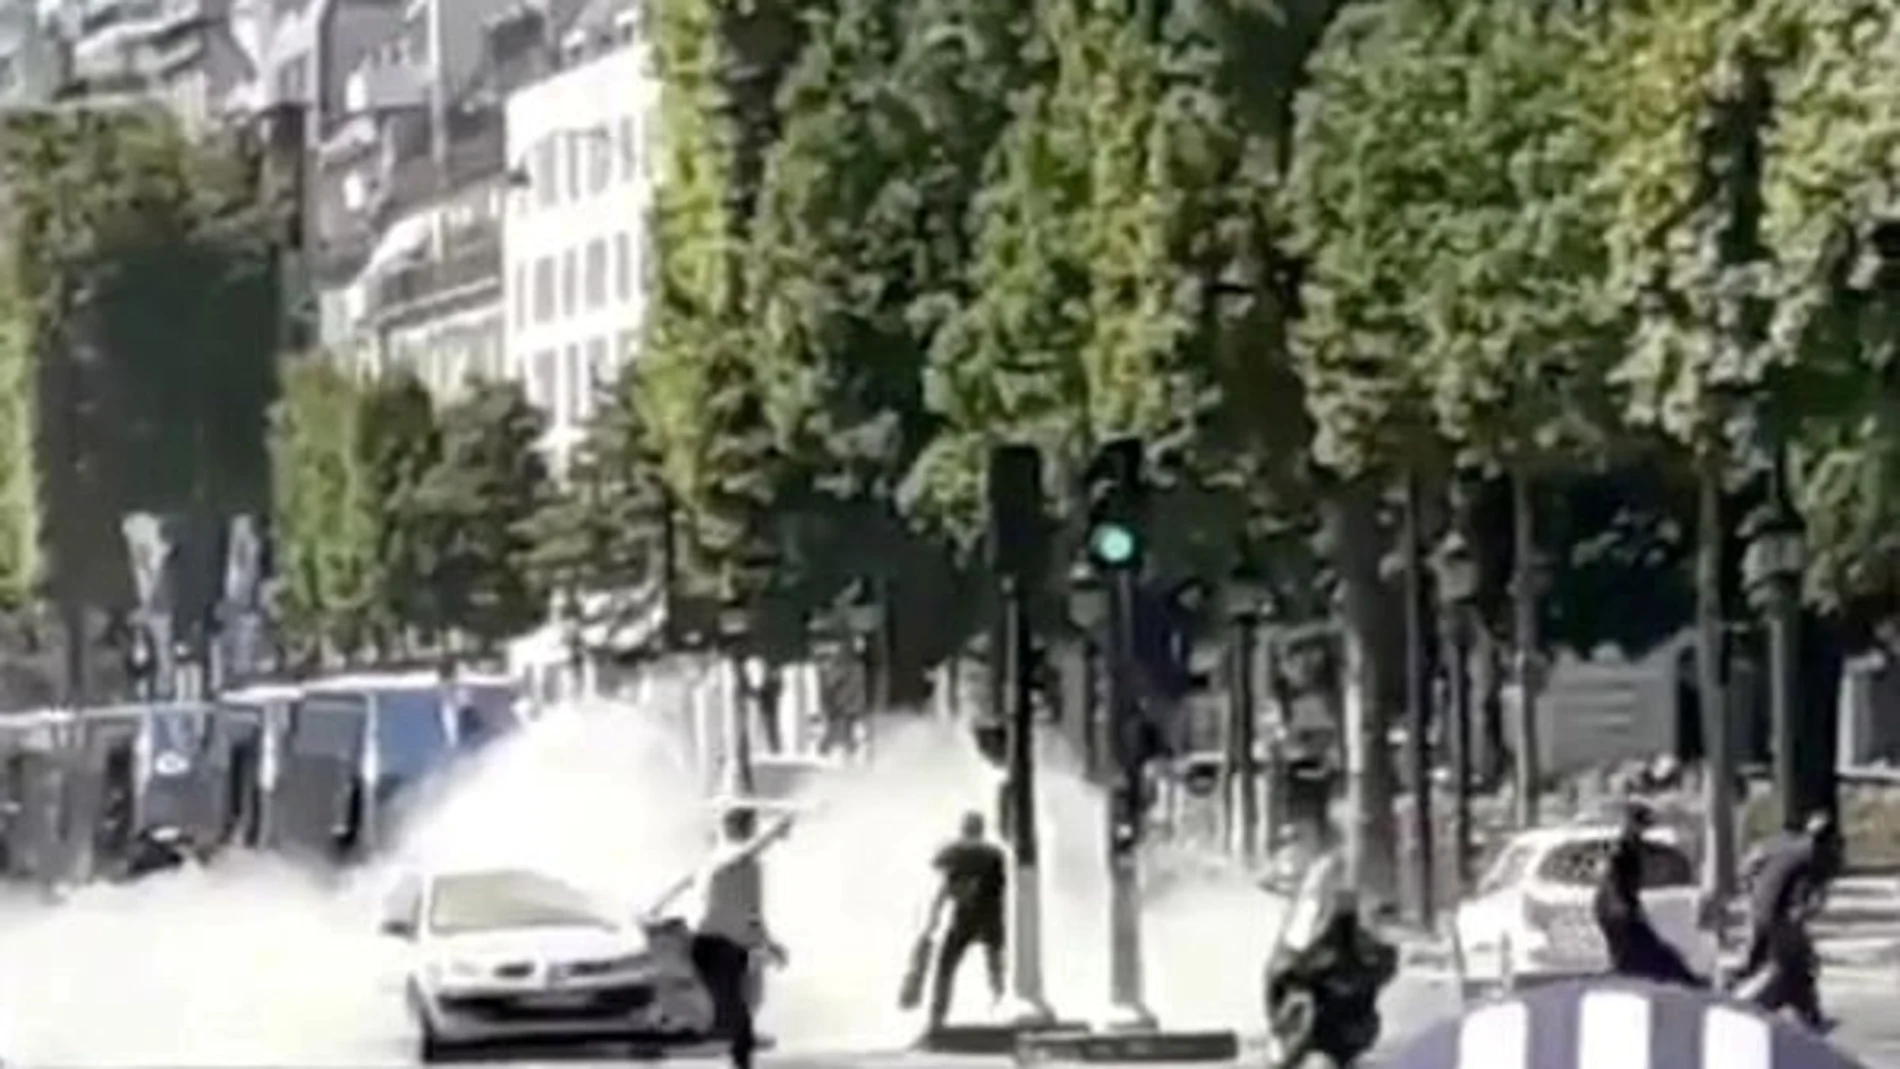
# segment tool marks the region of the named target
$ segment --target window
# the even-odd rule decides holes
[[[552,256],[545,256],[538,259],[535,264],[534,303],[534,321],[542,324],[553,318],[555,307],[555,276],[554,262]]]
[[[607,131],[602,128],[595,128],[587,138],[590,182],[590,193],[597,195],[604,191],[612,177],[613,169],[613,146]]]
[[[586,247],[585,273],[585,296],[587,309],[597,309],[606,303],[608,281],[607,246],[604,239],[592,239]]]
[[[572,316],[576,310],[579,288],[578,269],[578,258],[574,250],[570,249],[563,253],[561,275],[561,315]]]
[[[608,364],[608,340],[604,337],[598,337],[588,342],[585,372],[581,387],[583,418],[591,418],[602,392],[608,387],[610,375]]]
[[[581,152],[582,146],[581,139],[570,134],[564,137],[567,175],[567,195],[570,200],[578,199],[582,192]]]
[[[556,391],[554,378],[556,367],[556,353],[550,349],[535,354],[528,369],[528,388],[529,400],[539,407],[549,409],[554,403]]]
[[[563,426],[573,426],[581,422],[582,383],[583,373],[581,362],[581,348],[577,345],[570,345],[566,348],[562,374],[563,395],[561,406],[557,410],[555,422]]]
[[[348,760],[353,764],[359,758],[366,733],[367,706],[360,697],[343,695],[318,695],[301,700],[294,712],[290,750],[295,755]]]
[[[1614,840],[1606,838],[1564,844],[1550,851],[1538,868],[1538,877],[1544,881],[1576,887],[1594,886],[1600,879],[1614,845]],[[1694,886],[1696,882],[1695,866],[1683,852],[1663,842],[1647,840],[1642,845],[1640,863],[1642,888],[1647,889]]]
[[[632,299],[632,266],[631,262],[632,244],[630,236],[623,231],[614,237],[614,258],[615,292],[618,299],[624,302]]]
[[[550,137],[542,140],[536,147],[537,162],[530,179],[535,188],[539,204],[543,206],[553,205],[559,186],[557,143]]]
[[[616,140],[619,147],[620,163],[620,179],[624,182],[632,181],[636,176],[637,164],[640,155],[636,122],[632,116],[625,116],[618,121],[618,135]]]

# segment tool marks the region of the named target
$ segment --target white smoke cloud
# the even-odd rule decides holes
[[[531,865],[608,892],[635,910],[698,860],[709,841],[711,811],[702,800],[704,779],[655,709],[608,703],[552,714],[465,769],[415,818],[391,860],[340,881],[297,872],[261,858],[233,859],[210,871],[164,875],[134,886],[84,888],[56,907],[21,898],[0,903],[0,1057],[24,1064],[91,1065],[390,1064],[408,1061],[412,1042],[399,995],[401,947],[375,934],[379,905],[397,869],[419,865]],[[839,771],[813,787],[794,835],[767,855],[768,913],[792,960],[773,977],[762,1026],[786,1050],[893,1048],[913,1038],[922,1020],[895,1007],[896,986],[933,884],[927,861],[966,810],[991,808],[997,782],[959,729],[939,721],[884,719],[871,762]],[[1150,1003],[1167,1025],[1258,1028],[1260,968],[1276,915],[1276,903],[1257,890],[1196,873],[1169,880],[1145,912]],[[1102,800],[1052,752],[1042,777],[1047,978],[1052,1004],[1066,1018],[1092,1019],[1101,1013],[1107,989]],[[982,1017],[987,1000],[977,955],[970,956],[952,1017]]]

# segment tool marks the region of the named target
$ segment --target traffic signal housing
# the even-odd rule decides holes
[[[987,494],[989,563],[994,574],[1028,585],[1037,582],[1047,568],[1049,535],[1040,454],[1034,446],[1011,444],[990,451],[986,490]]]
[[[1113,571],[1134,571],[1140,568],[1144,556],[1143,527],[1146,498],[1143,467],[1143,443],[1138,438],[1119,438],[1107,442],[1099,449],[1087,470],[1086,491],[1088,509],[1087,554],[1097,567]]]

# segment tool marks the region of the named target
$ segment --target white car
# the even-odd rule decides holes
[[[1603,973],[1608,967],[1608,953],[1594,918],[1593,895],[1619,831],[1613,824],[1589,824],[1535,829],[1517,834],[1497,857],[1469,898],[1456,911],[1454,925],[1466,991],[1477,992]],[[1660,936],[1676,947],[1691,970],[1708,976],[1716,965],[1719,949],[1715,935],[1702,927],[1702,900],[1693,863],[1677,833],[1656,828],[1645,835],[1641,898],[1648,917]]]
[[[397,888],[381,927],[384,933],[407,943],[403,991],[418,1031],[420,1057],[429,1062],[477,1047],[527,1041],[620,1042],[657,1048],[697,1041],[707,1036],[713,1011],[690,960],[690,933],[676,921],[647,927],[616,919],[581,890],[543,874],[525,870],[491,869],[447,872],[410,877]]]

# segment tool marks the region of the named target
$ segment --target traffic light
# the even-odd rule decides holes
[[[1088,531],[1087,550],[1092,563],[1104,569],[1133,571],[1140,567],[1144,551],[1142,533],[1145,498],[1143,470],[1143,443],[1137,438],[1122,438],[1108,441],[1098,451],[1087,472]]]
[[[1048,535],[1040,453],[1032,446],[1012,444],[998,447],[990,453],[987,484],[987,505],[989,516],[989,559],[993,572],[1028,584],[1040,579],[1047,567]]]
[[[1008,726],[1000,720],[991,718],[980,718],[971,722],[971,733],[978,752],[989,765],[1000,768],[1007,762]]]

